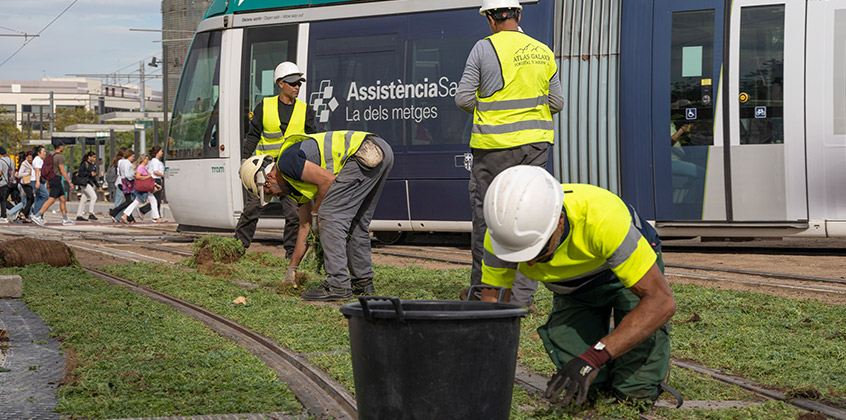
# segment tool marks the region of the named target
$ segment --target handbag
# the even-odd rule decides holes
[[[147,177],[149,178],[135,180],[135,191],[140,192],[154,192],[156,185],[154,179],[151,177]]]

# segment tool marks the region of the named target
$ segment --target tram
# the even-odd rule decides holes
[[[565,110],[555,116],[556,135],[548,169],[563,182],[592,183],[619,194],[655,225],[663,236],[763,237],[768,236],[846,237],[846,0],[731,0],[655,0],[632,2],[617,0],[530,0],[523,3],[521,30],[554,48],[565,97]],[[274,66],[283,61],[295,61],[308,79],[298,98],[316,109],[319,131],[347,129],[375,132],[392,144],[396,160],[370,228],[377,232],[470,232],[469,169],[470,116],[454,106],[454,94],[472,44],[491,33],[478,11],[480,0],[398,0],[364,1],[302,0],[216,0],[210,6],[195,35],[180,78],[166,149],[168,201],[180,228],[234,229],[244,202],[237,171],[249,113],[263,97],[279,94],[272,79]],[[281,209],[271,204],[265,208],[259,227],[282,227]]]

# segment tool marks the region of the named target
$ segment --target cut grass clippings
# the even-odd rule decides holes
[[[844,348],[841,340],[820,345],[814,334],[823,333],[838,338],[837,328],[843,319],[842,308],[811,301],[797,301],[752,293],[746,294],[686,285],[673,285],[680,310],[674,318],[673,355],[692,359],[708,366],[747,376],[762,384],[792,390],[812,389],[819,392],[819,399],[837,402],[846,394],[842,380],[835,379],[844,377],[843,357],[829,359]],[[205,307],[270,337],[282,345],[300,353],[308,353],[310,361],[327,372],[347,388],[354,391],[348,348],[348,333],[345,319],[333,306],[303,302],[298,295],[300,291],[317,285],[323,278],[315,273],[310,282],[297,291],[293,290],[277,294],[273,290],[284,274],[285,260],[265,253],[249,254],[231,267],[228,275],[215,277],[183,271],[162,265],[143,263],[111,267],[109,271]],[[379,295],[397,296],[403,299],[455,299],[469,277],[469,269],[439,270],[377,266],[374,282]],[[785,363],[765,374],[746,374],[756,368],[756,353],[764,354],[781,339],[772,337],[772,330],[765,326],[783,323],[786,313],[806,314],[829,324],[806,330],[787,331],[792,338],[784,345],[808,349],[795,354],[806,359],[806,363]],[[523,319],[519,355],[521,364],[532,372],[549,376],[555,371],[534,329],[543,324],[551,307],[551,292],[541,287],[535,299],[540,313]],[[689,399],[716,400],[749,400],[752,395],[736,387],[715,382],[703,375],[675,368],[670,383]],[[719,418],[795,418],[797,410],[785,404],[769,403],[736,409],[694,410],[656,409],[663,416],[670,419],[715,416]],[[551,408],[542,400],[526,395],[531,403],[525,405],[516,396],[512,415],[516,418],[550,418],[578,413],[582,410]],[[710,318],[712,311],[725,316],[739,312],[738,307],[767,303],[767,311],[754,311],[755,317],[730,318],[706,326],[688,321],[694,311]],[[605,417],[636,418],[639,408],[600,399],[593,409]],[[687,349],[705,338],[699,334],[702,329],[716,328],[709,337],[713,344],[707,357]],[[267,287],[246,291],[233,282],[257,283]],[[230,305],[231,299],[242,294],[247,296],[248,305]],[[735,357],[740,351],[748,351],[749,357]],[[736,341],[741,333],[745,342]]]
[[[288,389],[269,368],[246,350],[217,335],[198,322],[165,305],[120,287],[113,286],[75,267],[54,268],[41,264],[18,269],[0,270],[3,274],[20,274],[24,280],[24,299],[28,307],[52,327],[52,335],[62,342],[62,348],[69,360],[69,369],[58,392],[59,404],[57,411],[75,418],[112,418],[272,412],[300,413],[303,409]]]

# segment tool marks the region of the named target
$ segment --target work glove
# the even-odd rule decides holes
[[[288,266],[284,277],[282,283],[285,284],[291,284],[296,286],[297,285],[296,280],[296,275],[298,267],[299,266]]]
[[[611,354],[602,346],[602,350],[597,350],[594,346],[577,357],[572,359],[555,374],[548,383],[544,396],[549,400],[554,401],[566,388],[566,392],[561,402],[564,406],[568,405],[573,397],[578,393],[574,406],[580,406],[586,399],[591,384],[598,374],[601,367],[611,359]]]

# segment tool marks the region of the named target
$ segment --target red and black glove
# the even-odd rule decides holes
[[[564,406],[568,405],[573,397],[578,392],[575,402],[575,406],[580,406],[586,399],[591,384],[598,374],[601,366],[611,360],[611,355],[604,346],[599,343],[577,357],[572,359],[555,374],[548,383],[548,385],[543,397],[553,401],[566,389],[566,393],[561,401]]]

